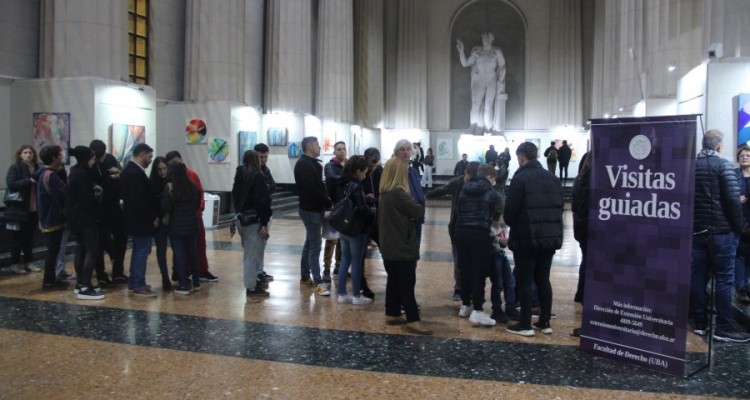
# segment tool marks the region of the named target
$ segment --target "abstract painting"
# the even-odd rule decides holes
[[[239,131],[238,144],[239,142],[239,155],[238,160],[243,160],[244,155],[247,150],[252,150],[257,143],[257,133],[249,131]]]
[[[185,131],[186,137],[185,144],[200,144],[207,143],[207,125],[204,119],[188,119],[186,125]]]
[[[286,128],[269,128],[267,133],[268,137],[268,141],[270,146],[287,146],[287,137],[288,133]]]
[[[336,132],[327,131],[323,133],[323,137],[320,145],[322,150],[322,154],[333,154],[334,146],[336,142]]]
[[[145,126],[120,124],[112,124],[109,139],[109,152],[116,158],[120,165],[125,166],[130,160],[133,154],[133,148],[140,143],[145,143]]]
[[[453,152],[453,138],[441,138],[437,140],[437,148],[436,159],[454,159]]]
[[[70,113],[50,113],[42,112],[40,113],[33,113],[33,144],[38,154],[42,147],[50,145],[59,145],[62,149],[64,155],[65,163],[70,165],[69,147],[70,149]]]
[[[738,146],[745,145],[750,145],[750,94],[746,93],[742,93],[738,95],[738,125],[737,123],[738,130],[737,141]]]
[[[288,149],[288,158],[297,158],[301,157],[302,151],[302,149],[301,142],[293,142],[289,144]]]
[[[226,139],[220,138],[214,138],[209,141],[208,145],[209,163],[221,164],[229,162],[229,156],[230,148],[229,143]]]

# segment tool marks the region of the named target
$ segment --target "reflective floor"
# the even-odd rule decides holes
[[[457,316],[459,303],[452,301],[452,262],[447,230],[450,209],[447,200],[428,203],[416,289],[422,318],[436,333],[431,337],[417,337],[384,323],[384,293],[386,276],[377,249],[369,248],[366,266],[368,280],[377,297],[372,305],[337,304],[335,297],[317,297],[310,288],[299,288],[299,257],[305,229],[295,212],[275,216],[266,253],[266,271],[276,278],[270,285],[271,298],[247,301],[242,282],[242,251],[238,237],[230,238],[227,228],[207,232],[210,270],[221,279],[216,283],[204,283],[201,291],[185,298],[162,292],[154,252],[149,259],[147,278],[159,295],[155,300],[128,296],[126,285],[107,290],[104,301],[77,301],[72,291],[42,292],[40,273],[0,277],[0,399],[189,398],[201,399],[254,398],[471,398],[621,398],[750,397],[750,345],[715,344],[714,366],[688,379],[670,377],[627,364],[593,356],[577,350],[578,339],[569,335],[580,322],[581,306],[572,302],[581,254],[573,238],[570,212],[566,212],[565,247],[555,255],[552,273],[554,296],[552,334],[525,338],[506,333],[503,323],[491,328],[473,327],[470,322]],[[693,370],[706,359],[707,344],[691,333],[687,343]]]

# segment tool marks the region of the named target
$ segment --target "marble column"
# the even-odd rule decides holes
[[[313,84],[312,75],[312,51],[314,40],[313,31],[312,2],[308,0],[268,0],[267,36],[265,90],[265,106],[267,111],[292,112],[301,114],[312,113]]]
[[[316,115],[323,119],[349,123],[353,122],[354,91],[353,18],[353,5],[352,0],[320,0],[318,14],[318,40],[317,63],[316,108]]]
[[[244,85],[238,83],[244,81],[244,34],[245,0],[226,0],[219,2],[204,0],[189,0],[186,9],[186,21],[185,88],[184,93],[186,101],[208,101],[223,100],[240,102],[244,100]]]
[[[424,0],[400,0],[398,7],[398,31],[396,65],[396,75],[394,129],[426,129],[427,89],[427,68],[426,5]]]
[[[383,36],[384,12],[384,5],[383,0],[355,0],[354,10],[355,30],[355,44],[354,48],[355,62],[354,70],[355,74],[354,100],[355,108],[355,120],[359,125],[367,127],[380,127],[383,121],[384,105],[384,40]]]
[[[555,126],[564,125],[581,126],[584,121],[582,105],[582,60],[581,9],[581,0],[557,0],[550,3],[550,95],[549,99],[550,125]]]
[[[41,0],[41,22],[39,68],[40,78],[83,77],[93,76],[117,80],[128,79],[128,31],[127,27],[128,13],[128,5],[127,1],[111,0]]]

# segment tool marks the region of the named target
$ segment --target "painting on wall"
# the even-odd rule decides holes
[[[133,153],[133,148],[140,143],[145,143],[145,126],[138,125],[112,124],[109,136],[109,152],[116,158],[120,165],[125,166],[131,160]]]
[[[737,128],[738,126],[737,142],[738,146],[743,145],[750,145],[750,93],[742,93],[738,95],[738,121]]]
[[[320,144],[321,148],[323,154],[333,154],[334,146],[336,142],[336,137],[337,133],[334,131],[327,131],[323,133],[322,140]]]
[[[71,163],[69,154],[70,144],[70,113],[53,113],[41,112],[39,113],[33,113],[33,130],[32,143],[38,154],[42,147],[50,145],[58,145],[62,148],[66,165]]]
[[[540,144],[541,146],[541,139],[535,138],[531,139],[526,139],[526,142],[529,142],[533,144],[538,148],[536,149],[541,149]]]
[[[287,146],[288,138],[288,132],[286,128],[273,127],[268,129],[267,133],[268,137],[269,146]]]
[[[289,144],[288,149],[288,157],[291,158],[297,158],[301,157],[302,151],[302,149],[301,142],[293,142]]]
[[[207,125],[205,119],[189,119],[186,123],[185,133],[186,135],[186,144],[202,144],[207,143]]]
[[[442,138],[437,140],[437,146],[436,159],[454,159],[453,150],[453,138]]]
[[[238,135],[239,151],[239,155],[238,160],[243,160],[244,153],[248,150],[252,150],[257,143],[257,133],[249,131],[239,131]]]
[[[221,138],[214,138],[209,141],[208,145],[209,163],[218,164],[229,163],[229,158],[230,146],[228,140]]]

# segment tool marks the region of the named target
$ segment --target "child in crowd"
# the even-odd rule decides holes
[[[491,317],[498,323],[506,323],[510,320],[518,320],[519,314],[515,307],[516,300],[515,293],[515,287],[516,283],[511,268],[510,263],[503,249],[507,246],[507,238],[504,231],[504,226],[499,221],[495,221],[492,225],[490,233],[493,239],[494,252],[493,257],[494,268],[491,271],[491,301],[493,311]],[[503,310],[501,292],[503,292],[505,300],[505,313]]]

